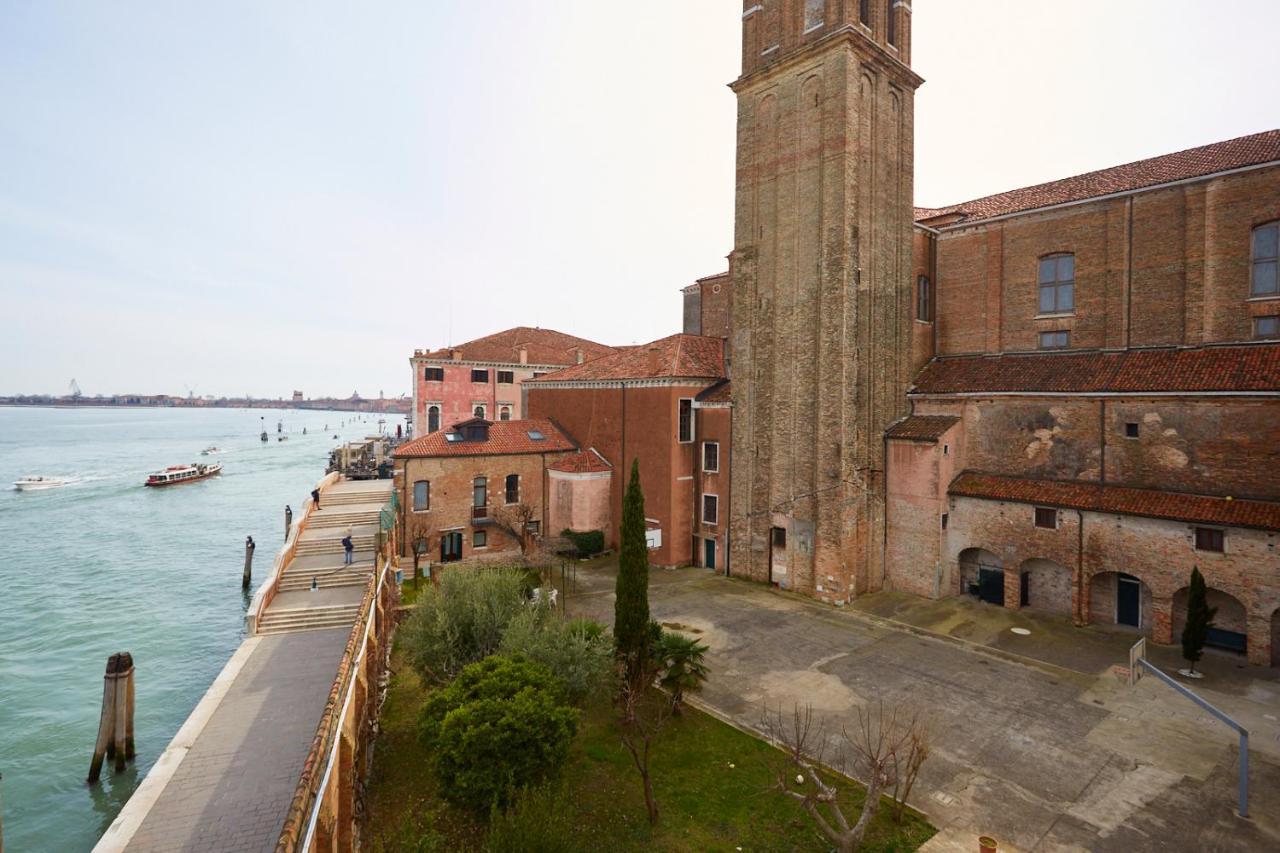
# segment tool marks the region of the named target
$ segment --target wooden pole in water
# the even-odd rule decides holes
[[[127,653],[120,653],[117,659],[117,669],[114,688],[114,719],[113,736],[114,768],[117,773],[125,771],[127,758],[126,734],[128,710],[128,700],[127,693],[128,677],[127,672],[132,670],[131,656]]]
[[[251,535],[246,537],[245,552],[245,560],[242,581],[242,589],[248,589],[251,583],[252,563],[253,553],[256,546]]]
[[[286,504],[285,511],[285,519],[284,537],[287,542],[290,533],[293,516],[292,508]]]
[[[126,760],[133,761],[136,755],[134,718],[135,704],[135,670],[132,659],[131,654],[124,652],[123,657],[127,662],[127,671],[124,676],[126,683],[125,699],[126,697],[125,739]]]
[[[119,654],[113,654],[108,659],[104,676],[104,688],[100,722],[87,782],[91,784],[98,782],[104,759],[112,749],[112,731],[114,723],[115,685]]]

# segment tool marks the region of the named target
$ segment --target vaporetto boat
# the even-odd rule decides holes
[[[161,471],[150,474],[145,482],[146,486],[155,487],[175,485],[204,479],[217,475],[222,469],[222,465],[218,463],[194,463],[186,466],[171,466]]]

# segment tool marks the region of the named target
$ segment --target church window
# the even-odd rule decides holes
[[[1280,283],[1277,272],[1280,261],[1280,221],[1254,228],[1253,234],[1251,297],[1280,295]]]
[[[1038,279],[1039,295],[1038,309],[1040,314],[1051,314],[1072,313],[1074,309],[1074,254],[1058,254],[1040,258]]]
[[[887,0],[887,33],[886,38],[889,45],[896,46],[897,42],[896,22],[894,10],[897,0]]]
[[[804,27],[806,33],[817,29],[823,26],[825,14],[825,0],[806,0]]]
[[[1069,332],[1065,331],[1051,331],[1039,333],[1039,349],[1063,349],[1069,347]]]
[[[694,435],[692,406],[693,400],[689,398],[680,398],[678,402],[678,442],[683,443],[693,442]]]
[[[1273,339],[1280,338],[1280,316],[1272,316],[1254,317],[1254,339]]]
[[[871,22],[871,0],[860,0],[859,16],[861,24],[862,23],[869,26]]]
[[[930,277],[921,275],[917,280],[917,319],[924,322],[933,322],[933,297]]]

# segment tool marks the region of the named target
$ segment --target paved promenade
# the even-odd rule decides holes
[[[339,482],[323,490],[320,507],[299,539],[298,555],[282,570],[280,591],[259,623],[259,632],[244,641],[94,850],[98,853],[126,850],[132,853],[170,853],[174,851],[214,851],[224,853],[274,850],[318,726],[372,570],[372,551],[378,511],[390,495],[391,481]],[[350,526],[360,557],[353,566],[343,566],[341,539]]]

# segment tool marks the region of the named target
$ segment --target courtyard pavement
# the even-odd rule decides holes
[[[746,728],[758,729],[762,708],[808,704],[837,724],[869,701],[912,703],[928,713],[934,748],[910,801],[941,830],[925,850],[974,850],[978,834],[993,835],[1004,850],[1280,850],[1280,682],[1275,671],[1246,667],[1235,658],[1206,655],[1207,678],[1194,686],[1205,698],[1241,721],[1250,731],[1251,819],[1235,816],[1237,765],[1236,734],[1151,677],[1129,689],[1112,667],[1125,663],[1132,636],[1075,628],[1057,618],[1010,612],[962,599],[934,603],[888,593],[862,598],[856,605],[840,609],[693,568],[651,573],[650,602],[653,619],[697,636],[710,647],[711,678],[698,698],[708,710]],[[568,612],[612,624],[614,567],[581,568],[567,598]],[[1177,653],[1153,647],[1152,662],[1171,670]],[[1028,638],[1009,633],[1014,625],[1032,630]]]

